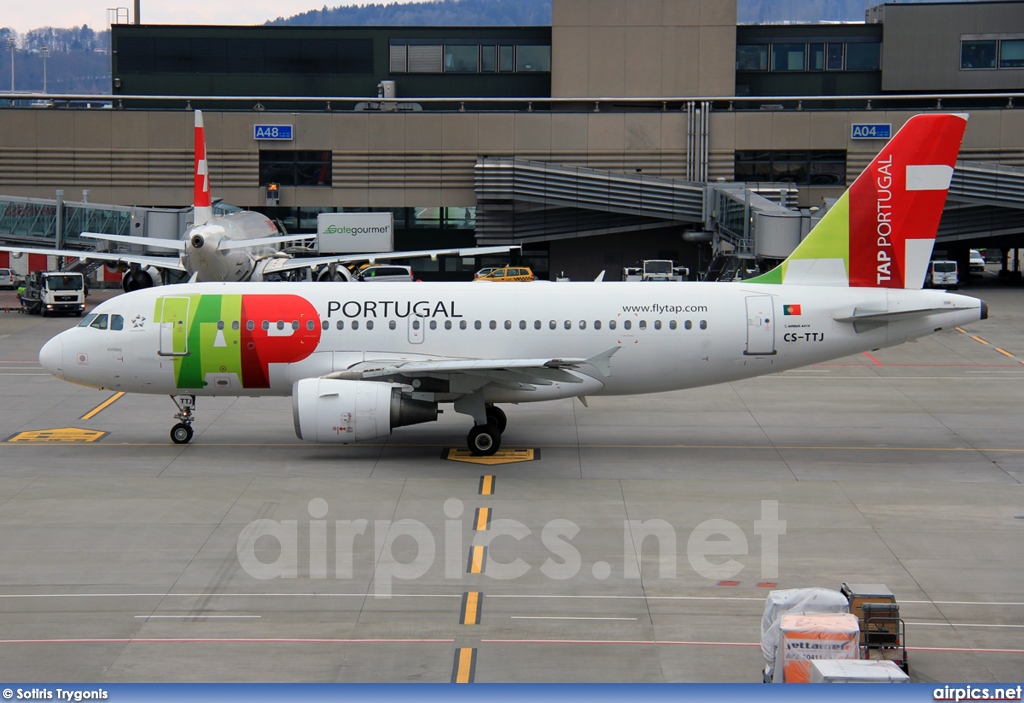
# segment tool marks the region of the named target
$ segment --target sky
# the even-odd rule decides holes
[[[255,25],[281,16],[286,17],[313,9],[346,5],[364,5],[366,1],[344,0],[141,0],[141,20],[143,24],[222,24]],[[5,0],[4,9],[0,16],[0,26],[12,28],[21,35],[30,30],[48,26],[64,28],[86,24],[96,30],[105,30],[109,25],[107,8],[121,6],[127,9],[129,21],[134,21],[134,0]],[[383,4],[390,4],[397,0],[375,0]]]

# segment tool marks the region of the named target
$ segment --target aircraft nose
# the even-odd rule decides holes
[[[50,373],[59,378],[63,379],[63,345],[60,336],[58,335],[47,342],[41,349],[39,355],[39,361],[42,367]]]

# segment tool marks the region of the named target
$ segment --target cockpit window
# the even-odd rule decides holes
[[[99,314],[101,315],[96,315],[94,320],[89,326],[96,329],[105,330],[108,328],[108,314]]]
[[[84,317],[77,326],[80,327],[89,327],[94,319],[98,316],[92,312]]]
[[[124,329],[124,318],[120,315],[116,314],[112,314],[110,321],[110,330],[120,331]]]

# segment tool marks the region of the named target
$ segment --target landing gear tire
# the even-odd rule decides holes
[[[186,444],[190,442],[193,437],[194,433],[190,425],[183,423],[178,423],[170,430],[170,436],[173,442],[177,444]]]
[[[501,441],[501,432],[495,425],[489,422],[487,425],[477,425],[473,427],[469,433],[467,440],[469,450],[472,455],[477,456],[490,456],[495,454],[500,447]]]
[[[496,406],[492,405],[488,405],[486,408],[486,412],[488,423],[493,425],[498,429],[499,433],[503,433],[506,429],[507,425],[507,417],[503,410]]]

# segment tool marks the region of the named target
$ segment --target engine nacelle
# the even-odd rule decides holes
[[[373,439],[389,435],[393,428],[437,420],[438,410],[436,403],[411,399],[403,396],[400,386],[381,382],[312,378],[301,380],[293,386],[293,417],[297,436],[305,441],[332,443],[346,443]]]
[[[163,278],[159,270],[152,266],[143,268],[137,267],[133,267],[125,273],[122,279],[122,287],[125,292],[129,292],[161,285],[163,284]]]

